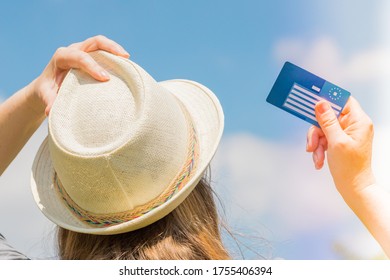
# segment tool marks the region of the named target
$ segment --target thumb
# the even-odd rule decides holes
[[[333,142],[334,141],[338,138],[344,136],[345,134],[341,127],[337,118],[333,110],[328,102],[324,100],[322,100],[316,104],[315,109],[316,117],[319,124],[322,130],[329,142]]]

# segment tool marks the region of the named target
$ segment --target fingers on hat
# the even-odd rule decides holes
[[[55,55],[55,65],[60,68],[65,70],[66,69],[75,68],[83,70],[89,74],[94,78],[100,81],[108,81],[109,77],[108,73],[87,53],[83,51],[77,49],[71,48],[60,48],[56,51]]]
[[[98,50],[103,50],[122,57],[129,58],[130,54],[120,45],[114,41],[102,35],[99,35],[89,38],[82,42],[70,45],[71,48],[77,48],[86,52],[90,52]]]

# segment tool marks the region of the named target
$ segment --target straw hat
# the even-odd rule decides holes
[[[49,134],[40,147],[33,164],[31,182],[34,198],[40,209],[51,221],[64,228],[74,231],[93,234],[115,234],[135,230],[148,225],[164,217],[182,202],[190,193],[199,181],[215,153],[223,131],[224,117],[219,101],[209,89],[198,83],[187,80],[173,80],[157,82],[139,66],[132,61],[101,51],[91,53],[92,57],[110,73],[111,79],[107,82],[98,82],[80,70],[71,70],[63,82],[49,117]]]

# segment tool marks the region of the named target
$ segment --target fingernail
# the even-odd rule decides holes
[[[130,56],[130,55],[123,47],[119,46],[117,48],[118,53],[121,53],[125,55]]]
[[[316,106],[317,111],[321,114],[322,114],[328,111],[329,109],[330,111],[330,106],[328,102],[324,101],[325,102],[318,103],[320,104]]]
[[[100,73],[101,77],[106,78],[104,79],[109,79],[110,78],[109,74],[105,71],[101,71]]]

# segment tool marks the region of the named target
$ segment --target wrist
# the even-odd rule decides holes
[[[35,116],[39,118],[44,117],[45,117],[45,111],[46,105],[39,93],[39,91],[37,85],[37,79],[35,79],[29,84],[25,87],[25,91],[24,93],[27,103],[28,107]]]
[[[354,198],[361,195],[365,190],[371,186],[376,184],[376,180],[371,167],[360,172],[354,176],[346,176],[347,178],[338,184],[336,186],[339,192],[345,200],[349,200],[350,198]]]

